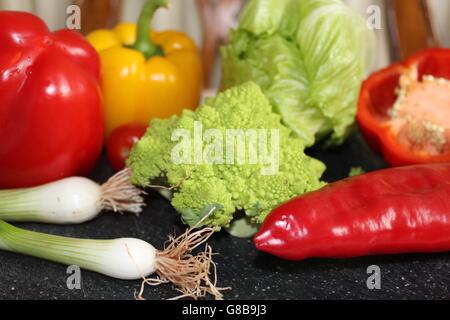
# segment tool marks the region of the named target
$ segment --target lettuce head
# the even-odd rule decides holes
[[[283,122],[309,146],[321,139],[327,139],[327,144],[336,145],[344,141],[354,124],[357,100],[361,83],[372,60],[372,53],[375,46],[375,37],[363,17],[344,4],[341,0],[250,0],[241,17],[237,29],[231,31],[229,42],[222,50],[223,66],[222,88],[225,89],[253,80],[260,86],[276,112],[280,114]]]

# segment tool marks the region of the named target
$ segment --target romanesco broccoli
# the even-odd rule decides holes
[[[172,205],[182,216],[183,221],[191,226],[196,225],[213,207],[217,208],[205,221],[204,225],[223,227],[227,227],[233,219],[235,212],[244,210],[254,223],[261,223],[273,208],[293,197],[320,188],[324,183],[319,180],[325,168],[323,163],[305,155],[303,142],[281,123],[280,116],[273,112],[270,103],[256,84],[250,82],[221,93],[215,98],[210,99],[195,111],[185,110],[181,116],[174,116],[165,120],[156,119],[152,121],[146,135],[135,146],[127,163],[133,174],[132,180],[134,184],[144,187],[160,183],[173,189]],[[239,132],[235,137],[228,134],[234,131]],[[239,136],[244,144],[239,145]]]

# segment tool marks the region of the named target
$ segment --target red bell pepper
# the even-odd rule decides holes
[[[446,81],[450,79],[450,49],[434,48],[417,53],[403,63],[394,64],[370,76],[362,85],[358,106],[357,119],[362,132],[369,144],[377,151],[381,152],[385,159],[390,165],[395,166],[442,162],[450,161],[450,82]],[[427,76],[432,76],[440,80],[433,79]]]
[[[0,11],[0,188],[28,187],[74,175],[84,175],[92,169],[101,151],[103,142],[103,113],[99,86],[100,76],[100,66],[98,54],[83,37],[74,31],[64,30],[50,33],[44,22],[36,16],[22,12]]]
[[[254,240],[257,249],[290,260],[300,260],[308,258],[344,258],[369,255],[407,253],[426,253],[450,251],[450,163],[391,168],[351,178],[329,185],[317,191],[298,197],[275,209],[266,219]]]

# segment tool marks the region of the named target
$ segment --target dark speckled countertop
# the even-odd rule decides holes
[[[225,233],[219,233],[209,242],[218,254],[215,259],[218,265],[219,286],[229,286],[234,289],[225,293],[225,299],[450,299],[450,254],[381,256],[342,260],[311,260],[300,262],[288,262],[257,252],[250,241],[234,238]],[[64,266],[10,253],[0,252],[0,299],[133,299],[135,291],[140,287],[139,281],[120,281],[86,271],[82,272],[82,290],[68,290],[66,284],[68,275]],[[174,232],[180,233],[184,230],[177,215],[166,200],[153,193],[148,199],[148,205],[144,214],[139,217],[131,216],[122,216],[109,213],[104,214],[94,221],[80,226],[57,226],[26,224],[20,225],[29,229],[67,236],[97,238],[135,237],[148,241],[157,247],[161,248],[168,235]],[[361,166],[366,170],[375,170],[385,166],[379,157],[372,153],[359,135],[353,135],[344,146],[332,151],[313,150],[309,152],[324,161],[328,167],[325,178],[328,181],[333,181],[347,176],[351,166]],[[369,290],[366,285],[367,268],[372,265],[378,265],[381,270],[381,290]],[[176,294],[168,284],[159,287],[146,289],[145,298],[150,299],[170,298]],[[94,178],[99,181],[104,181],[112,172],[105,163],[97,171]]]

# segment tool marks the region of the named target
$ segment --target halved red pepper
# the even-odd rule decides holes
[[[390,165],[395,166],[430,163],[450,162],[450,88],[450,74],[450,49],[438,48],[424,50],[414,55],[402,63],[397,63],[373,74],[362,85],[358,106],[357,119],[362,132],[369,144],[377,151],[381,153]],[[402,93],[398,93],[402,84],[408,83]],[[392,115],[397,111],[397,116]]]

